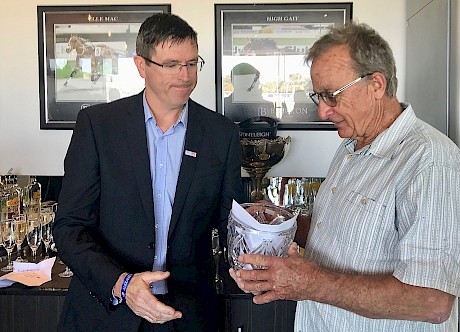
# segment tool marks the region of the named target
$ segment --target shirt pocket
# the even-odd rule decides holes
[[[380,203],[374,199],[364,194],[354,191],[352,191],[350,195],[346,200],[351,204],[351,208],[355,210],[359,213],[372,214],[370,215],[381,216],[384,214],[386,206]]]
[[[338,241],[351,248],[362,251],[373,250],[381,246],[383,239],[387,236],[388,228],[392,226],[385,223],[385,217],[386,205],[382,204],[376,200],[365,194],[356,191],[352,191],[343,202],[343,209],[342,218],[338,217],[335,223],[335,230]]]

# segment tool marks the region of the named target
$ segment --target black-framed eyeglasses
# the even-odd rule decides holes
[[[202,69],[205,63],[204,59],[200,56],[198,56],[199,60],[194,61],[190,61],[185,64],[183,64],[179,62],[170,62],[161,64],[154,61],[146,57],[142,56],[141,57],[148,62],[157,66],[162,67],[165,74],[170,74],[172,75],[179,74],[182,68],[182,67],[186,67],[187,71],[190,73],[196,73]]]
[[[335,107],[337,104],[337,97],[339,94],[360,81],[364,78],[373,74],[374,73],[369,73],[359,77],[346,85],[333,92],[319,92],[309,93],[309,95],[313,102],[318,106],[319,106],[319,97],[330,107]]]

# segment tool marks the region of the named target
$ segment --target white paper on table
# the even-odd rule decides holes
[[[13,271],[0,277],[0,287],[7,287],[14,283],[14,282],[18,282],[28,286],[39,286],[46,282],[51,281],[51,273],[56,257],[54,257],[42,261],[38,263],[24,263],[13,261]]]
[[[231,212],[234,218],[239,222],[255,230],[269,232],[276,232],[276,233],[285,231],[291,228],[295,225],[297,217],[297,213],[290,219],[285,221],[280,224],[276,225],[261,224],[249,213],[239,204],[234,200],[233,200],[232,204],[232,208]]]

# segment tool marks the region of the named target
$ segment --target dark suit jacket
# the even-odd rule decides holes
[[[110,304],[111,290],[120,274],[126,271],[132,273],[152,270],[155,243],[154,210],[142,98],[142,93],[107,104],[97,105],[80,111],[65,161],[65,170],[54,229],[54,237],[60,256],[75,274],[70,285],[59,327],[60,331],[136,331],[141,321],[124,303],[115,307]],[[241,193],[241,156],[238,129],[230,120],[189,100],[188,107],[189,114],[185,145],[185,150],[196,152],[196,158],[184,154],[180,170],[168,236],[167,269],[171,274],[168,280],[168,304],[183,313],[183,318],[174,322],[176,331],[215,331],[217,318],[212,255],[211,232],[214,227],[219,229],[223,241],[226,237],[226,224],[233,197],[238,200]]]

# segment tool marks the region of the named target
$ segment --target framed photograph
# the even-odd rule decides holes
[[[38,24],[40,114],[40,129],[70,129],[74,127],[78,112],[82,109],[95,104],[108,102],[140,92],[144,86],[144,82],[138,73],[132,58],[135,53],[137,33],[143,21],[154,13],[171,11],[171,5],[109,5],[105,6],[37,6]]]
[[[310,99],[308,93],[312,91],[309,68],[304,62],[304,57],[308,48],[332,26],[341,25],[352,19],[352,3],[250,4],[215,4],[216,50],[216,81],[217,111],[238,123],[250,117],[267,116],[278,119],[278,129],[308,129],[329,130],[335,128],[331,122],[321,120],[317,114],[317,107]]]

